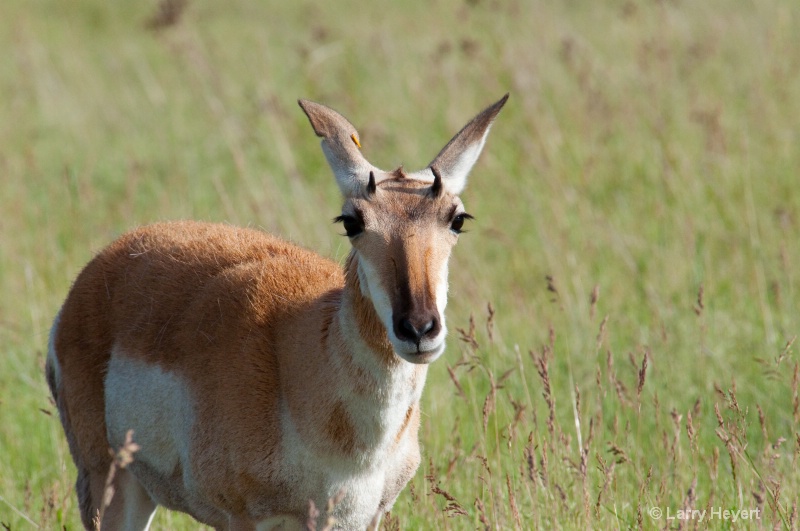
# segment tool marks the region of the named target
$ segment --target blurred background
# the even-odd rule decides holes
[[[449,353],[432,367],[424,400],[423,466],[386,521],[386,529],[659,526],[642,513],[648,506],[729,505],[764,508],[764,526],[797,524],[798,479],[790,473],[800,452],[797,354],[792,342],[800,329],[800,175],[800,4],[794,1],[564,1],[435,0],[394,3],[230,0],[73,1],[4,0],[0,8],[0,407],[0,521],[13,529],[78,527],[71,460],[41,373],[50,324],[77,273],[96,252],[127,229],[159,220],[191,218],[263,228],[341,262],[350,246],[330,220],[339,213],[340,194],[297,98],[310,98],[339,110],[358,128],[364,153],[377,167],[419,169],[476,113],[510,91],[462,199],[475,217],[452,258]],[[190,519],[160,513],[157,529],[198,528]]]

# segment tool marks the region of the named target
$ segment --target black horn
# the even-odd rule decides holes
[[[431,193],[432,197],[437,198],[441,195],[442,189],[442,178],[435,166],[431,166],[431,170],[434,176],[434,181],[431,188]]]

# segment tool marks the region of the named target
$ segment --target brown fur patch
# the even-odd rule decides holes
[[[379,354],[383,362],[391,366],[401,361],[395,354],[387,334],[386,329],[375,311],[374,305],[362,295],[357,271],[358,265],[358,260],[355,253],[351,253],[348,257],[345,267],[346,272],[345,277],[348,291],[353,297],[352,303],[359,334],[369,348]]]
[[[437,279],[434,276],[439,272],[435,270],[434,261],[434,255],[432,246],[425,249],[424,256],[424,266],[425,278],[424,287],[426,296],[435,304],[436,296],[435,292]]]
[[[357,445],[357,435],[352,421],[350,416],[342,402],[337,402],[331,409],[327,419],[329,419],[325,429],[326,434],[336,447],[340,448],[343,454],[352,455],[356,449]]]
[[[390,173],[395,179],[406,179],[407,175],[403,167],[404,166],[400,166]]]
[[[418,411],[419,407],[418,403],[414,403],[409,407],[407,411],[403,422],[395,438],[395,446],[399,444],[403,437],[405,432],[409,425],[414,415],[419,413]]]

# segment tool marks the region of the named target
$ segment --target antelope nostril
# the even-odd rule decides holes
[[[436,330],[437,324],[437,319],[433,318],[416,324],[409,318],[404,318],[399,320],[395,328],[396,335],[401,339],[411,341],[417,344],[427,335]]]
[[[429,332],[434,329],[435,325],[435,320],[431,320],[426,323],[418,330],[420,338],[424,336]]]
[[[421,339],[422,335],[414,326],[409,319],[405,318],[400,321],[400,331],[404,339],[413,340],[411,341],[417,342]]]

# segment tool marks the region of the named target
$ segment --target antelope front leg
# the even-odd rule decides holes
[[[379,510],[377,514],[373,518],[367,528],[367,531],[378,531],[380,527],[380,523],[383,516],[382,510]]]

